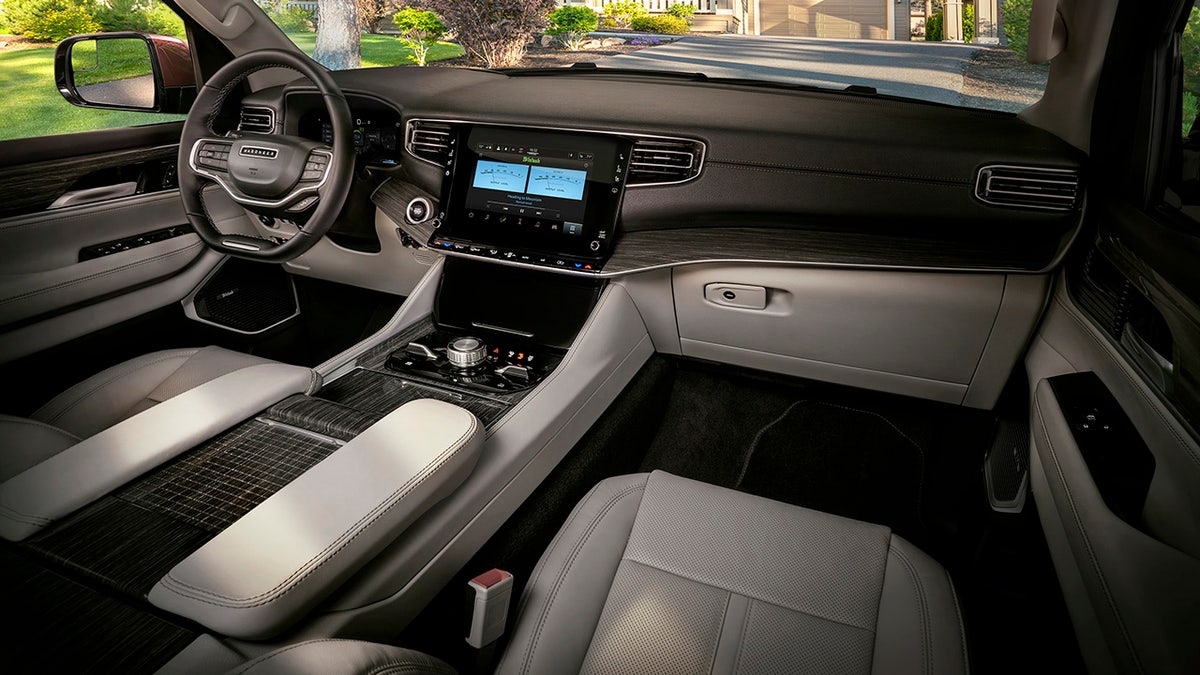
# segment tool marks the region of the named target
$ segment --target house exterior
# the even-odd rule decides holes
[[[693,31],[785,36],[909,40],[909,0],[641,0],[641,4],[652,13],[663,13],[673,4],[691,4],[695,9]],[[606,0],[560,0],[560,4],[587,5],[602,15]]]

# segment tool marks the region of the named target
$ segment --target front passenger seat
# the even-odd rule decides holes
[[[102,371],[71,387],[41,407],[28,418],[0,414],[0,484],[16,475],[79,442],[155,405],[223,375],[252,366],[275,363],[269,360],[212,346],[201,348],[179,349],[155,352],[131,359]]]
[[[967,672],[966,644],[957,599],[948,573],[936,562],[887,528],[794,506],[658,472],[610,478],[597,485],[573,511],[532,574],[498,672],[502,675],[578,673],[741,673],[950,674]],[[247,675],[407,672],[443,674],[453,672],[446,664],[404,649],[346,640],[325,640],[293,645],[245,664],[231,672]]]

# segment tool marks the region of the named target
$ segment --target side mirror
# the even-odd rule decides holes
[[[57,46],[55,54],[55,77],[58,90],[67,101],[76,106],[117,110],[175,113],[186,113],[197,93],[192,61],[187,43],[174,37],[128,32],[109,33],[73,36],[64,40]]]

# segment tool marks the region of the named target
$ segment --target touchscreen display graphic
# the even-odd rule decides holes
[[[461,137],[463,142],[448,174],[446,224],[437,232],[440,239],[474,243],[479,251],[515,261],[538,260],[553,253],[553,265],[567,257],[605,258],[612,238],[622,193],[627,147],[622,141],[598,135],[475,127]],[[580,267],[593,268],[586,261]]]

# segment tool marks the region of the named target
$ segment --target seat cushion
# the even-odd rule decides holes
[[[33,413],[32,419],[57,427],[81,439],[89,437],[155,405],[208,381],[243,368],[273,362],[258,357],[211,346],[210,347],[153,352],[127,361],[102,371],[71,387]]]
[[[599,484],[576,508],[537,566],[523,597],[512,636],[498,673],[598,672],[609,673],[873,673],[953,673],[966,671],[966,651],[957,602],[949,576],[941,566],[887,528],[776,502],[658,472],[609,479]]]
[[[439,659],[417,652],[396,647],[354,640],[319,639],[299,643],[276,650],[229,671],[227,675],[381,675],[389,674],[422,675],[455,675],[455,671]]]

